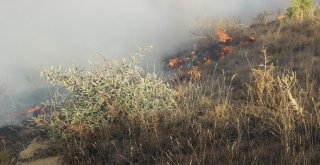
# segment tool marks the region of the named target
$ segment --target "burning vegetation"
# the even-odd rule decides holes
[[[68,96],[64,97],[58,93],[45,109],[40,106],[34,106],[24,110],[21,115],[37,114],[33,118],[29,132],[42,135],[58,146],[67,164],[234,164],[319,164],[320,114],[320,53],[319,49],[320,35],[320,18],[307,19],[301,22],[286,22],[287,17],[280,21],[275,18],[272,22],[263,25],[246,27],[245,31],[223,28],[216,32],[209,44],[193,43],[186,49],[162,61],[166,69],[176,73],[175,79],[178,83],[161,79],[152,74],[145,73],[142,68],[135,65],[141,54],[137,53],[135,58],[119,65],[104,60],[95,64],[91,70],[72,68],[66,70],[49,68],[43,70],[42,75],[54,84],[62,86],[69,91]],[[0,146],[5,149],[19,141],[12,137],[0,133]],[[19,132],[18,128],[6,128],[6,131]],[[220,64],[213,67],[214,62]]]
[[[219,29],[217,33],[218,39],[221,43],[225,43],[232,40],[232,39],[227,33],[226,35],[226,30],[224,29]]]
[[[225,56],[232,53],[234,47],[239,46],[248,46],[254,43],[256,39],[256,35],[250,35],[241,37],[241,39],[233,40],[233,37],[229,35],[226,29],[220,28],[216,28],[218,29],[214,37],[214,41],[210,40],[209,46],[201,44],[200,42],[191,44],[191,48],[183,51],[173,56],[167,58],[163,61],[165,69],[174,70],[178,70],[174,79],[181,81],[182,80],[188,80],[197,81],[201,80],[201,72],[199,67],[204,66],[208,66],[215,62],[220,61],[218,60],[223,60]],[[199,72],[196,77],[194,75],[195,72]]]

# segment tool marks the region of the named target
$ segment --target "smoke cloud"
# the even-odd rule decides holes
[[[35,91],[45,86],[38,76],[38,69],[44,66],[59,65],[66,65],[74,62],[85,65],[88,59],[95,59],[97,52],[112,59],[126,56],[135,51],[137,47],[151,44],[155,47],[149,60],[155,60],[160,56],[168,53],[187,41],[191,38],[189,31],[193,29],[195,21],[202,18],[215,18],[238,17],[244,21],[248,21],[255,13],[265,9],[274,10],[283,9],[288,6],[289,0],[186,0],[87,0],[30,0],[26,1],[16,0],[0,0],[0,20],[1,24],[0,31],[0,86],[5,87],[4,93],[0,98],[0,116],[9,111],[15,111],[33,104],[38,101],[40,96],[35,96]]]

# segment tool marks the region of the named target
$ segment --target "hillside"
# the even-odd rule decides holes
[[[164,77],[162,81],[151,77],[135,78],[136,71],[120,67],[120,71],[115,69],[116,75],[131,76],[128,81],[116,87],[122,88],[126,91],[120,95],[124,100],[112,97],[119,95],[111,92],[98,104],[97,98],[100,90],[108,87],[106,75],[102,70],[95,70],[90,74],[77,69],[70,72],[51,70],[43,73],[53,82],[68,88],[75,97],[67,97],[65,102],[48,106],[42,111],[32,114],[40,116],[32,121],[26,121],[23,128],[7,127],[0,130],[0,164],[35,161],[51,156],[59,156],[68,164],[318,164],[320,160],[320,49],[320,19],[316,17],[300,20],[282,19],[246,26],[234,24],[227,24],[219,29],[211,36],[206,36],[175,55],[163,60],[165,71],[174,72],[173,76]],[[51,142],[52,146],[31,158],[23,159],[18,154],[24,147],[31,143],[35,136],[40,141]],[[82,95],[82,81],[86,88],[97,93]],[[150,114],[141,109],[157,109]],[[146,83],[141,86],[135,86],[131,82]],[[138,93],[129,99],[132,90]],[[92,80],[91,87],[85,80]],[[73,83],[79,83],[76,89]],[[14,133],[14,139],[8,132]],[[16,144],[23,138],[22,144]],[[153,99],[144,98],[146,95]],[[75,114],[76,118],[69,114]],[[140,88],[143,92],[139,93]]]

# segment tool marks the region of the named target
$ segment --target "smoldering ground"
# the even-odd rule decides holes
[[[151,44],[155,47],[151,55],[147,57],[148,61],[156,61],[160,56],[171,53],[180,45],[191,39],[190,31],[194,26],[195,20],[203,18],[215,18],[238,17],[245,22],[256,13],[265,9],[270,10],[284,9],[288,4],[288,0],[202,0],[94,0],[90,1],[82,0],[57,0],[53,1],[45,0],[30,0],[26,1],[14,0],[1,0],[0,5],[0,20],[1,24],[0,31],[0,84],[2,90],[0,115],[19,110],[37,103],[42,97],[41,89],[46,87],[44,81],[39,78],[39,69],[45,66],[67,65],[75,62],[87,66],[87,59],[95,59],[96,52],[113,59],[128,56],[130,52],[135,52],[137,47]],[[5,123],[0,120],[0,125]]]

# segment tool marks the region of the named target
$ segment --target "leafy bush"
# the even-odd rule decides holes
[[[298,18],[309,17],[314,15],[314,4],[313,0],[290,0],[290,6],[287,10],[287,11],[286,15],[292,18]]]
[[[50,106],[55,110],[49,115],[41,115],[34,119],[35,123],[39,126],[49,128],[49,136],[54,139],[61,138],[67,139],[74,135],[85,137],[91,136],[96,131],[102,128],[114,120],[116,120],[120,117],[132,117],[142,115],[148,116],[162,110],[168,110],[172,109],[176,106],[175,97],[175,91],[169,88],[169,86],[157,78],[155,74],[145,73],[142,68],[136,65],[140,60],[144,53],[147,49],[142,49],[129,60],[125,58],[120,64],[116,61],[103,60],[91,64],[95,67],[88,71],[84,70],[80,70],[75,66],[67,70],[62,70],[60,67],[55,69],[53,67],[42,70],[41,75],[47,78],[51,83],[65,87],[69,93],[69,97],[58,97],[58,101],[52,101],[46,106]]]

